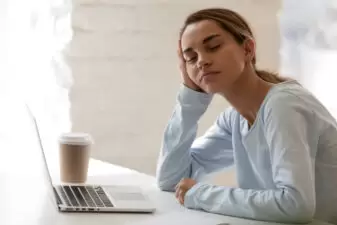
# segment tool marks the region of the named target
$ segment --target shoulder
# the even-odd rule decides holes
[[[288,120],[292,120],[296,118],[296,116],[301,116],[308,120],[312,119],[313,112],[315,107],[315,105],[319,105],[318,100],[308,91],[304,88],[298,83],[294,81],[288,82],[277,85],[272,88],[267,95],[261,109],[262,118],[265,122],[271,119],[284,121]]]

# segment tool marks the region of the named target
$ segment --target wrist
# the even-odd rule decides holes
[[[196,183],[192,188],[187,191],[184,197],[184,206],[188,208],[198,208],[198,195],[199,189],[203,186],[207,184],[200,183]]]
[[[185,85],[182,85],[180,91],[179,97],[179,101],[184,105],[189,105],[195,107],[207,107],[210,103],[212,101],[213,95],[202,91],[197,91]]]

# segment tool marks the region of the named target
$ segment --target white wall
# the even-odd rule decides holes
[[[154,174],[157,157],[163,131],[172,109],[180,82],[180,79],[176,64],[176,48],[178,31],[185,17],[192,11],[206,7],[220,6],[234,9],[241,13],[249,20],[255,31],[258,43],[258,63],[263,67],[276,70],[278,66],[278,55],[279,35],[276,14],[279,7],[279,1],[261,0],[207,0],[172,0],[168,1],[160,0],[75,0],[73,14],[73,39],[68,52],[69,62],[73,69],[74,85],[71,92],[73,130],[80,131],[86,131],[92,133],[96,142],[93,152],[93,156],[99,159],[136,169],[145,173]],[[229,105],[223,100],[217,97],[201,122],[200,132],[204,131],[213,121],[218,114]]]

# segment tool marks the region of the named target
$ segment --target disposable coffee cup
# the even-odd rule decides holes
[[[70,183],[85,183],[87,179],[88,168],[91,149],[92,143],[92,139],[90,135],[86,133],[65,133],[60,136],[59,141],[60,166],[60,176],[61,182]]]

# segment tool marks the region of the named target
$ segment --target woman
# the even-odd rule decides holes
[[[177,98],[177,103],[165,131],[157,171],[158,186],[164,191],[175,191],[177,199],[186,207],[221,214],[259,220],[282,222],[307,222],[316,219],[337,223],[337,124],[335,120],[318,100],[298,83],[256,68],[255,43],[251,29],[240,15],[228,9],[213,8],[197,11],[188,17],[181,32],[179,47],[183,84]],[[201,138],[196,138],[198,120],[204,114],[214,94],[222,95],[232,106],[219,115],[213,126]],[[236,166],[238,187],[234,188],[208,184],[202,180],[206,175],[232,166]]]

